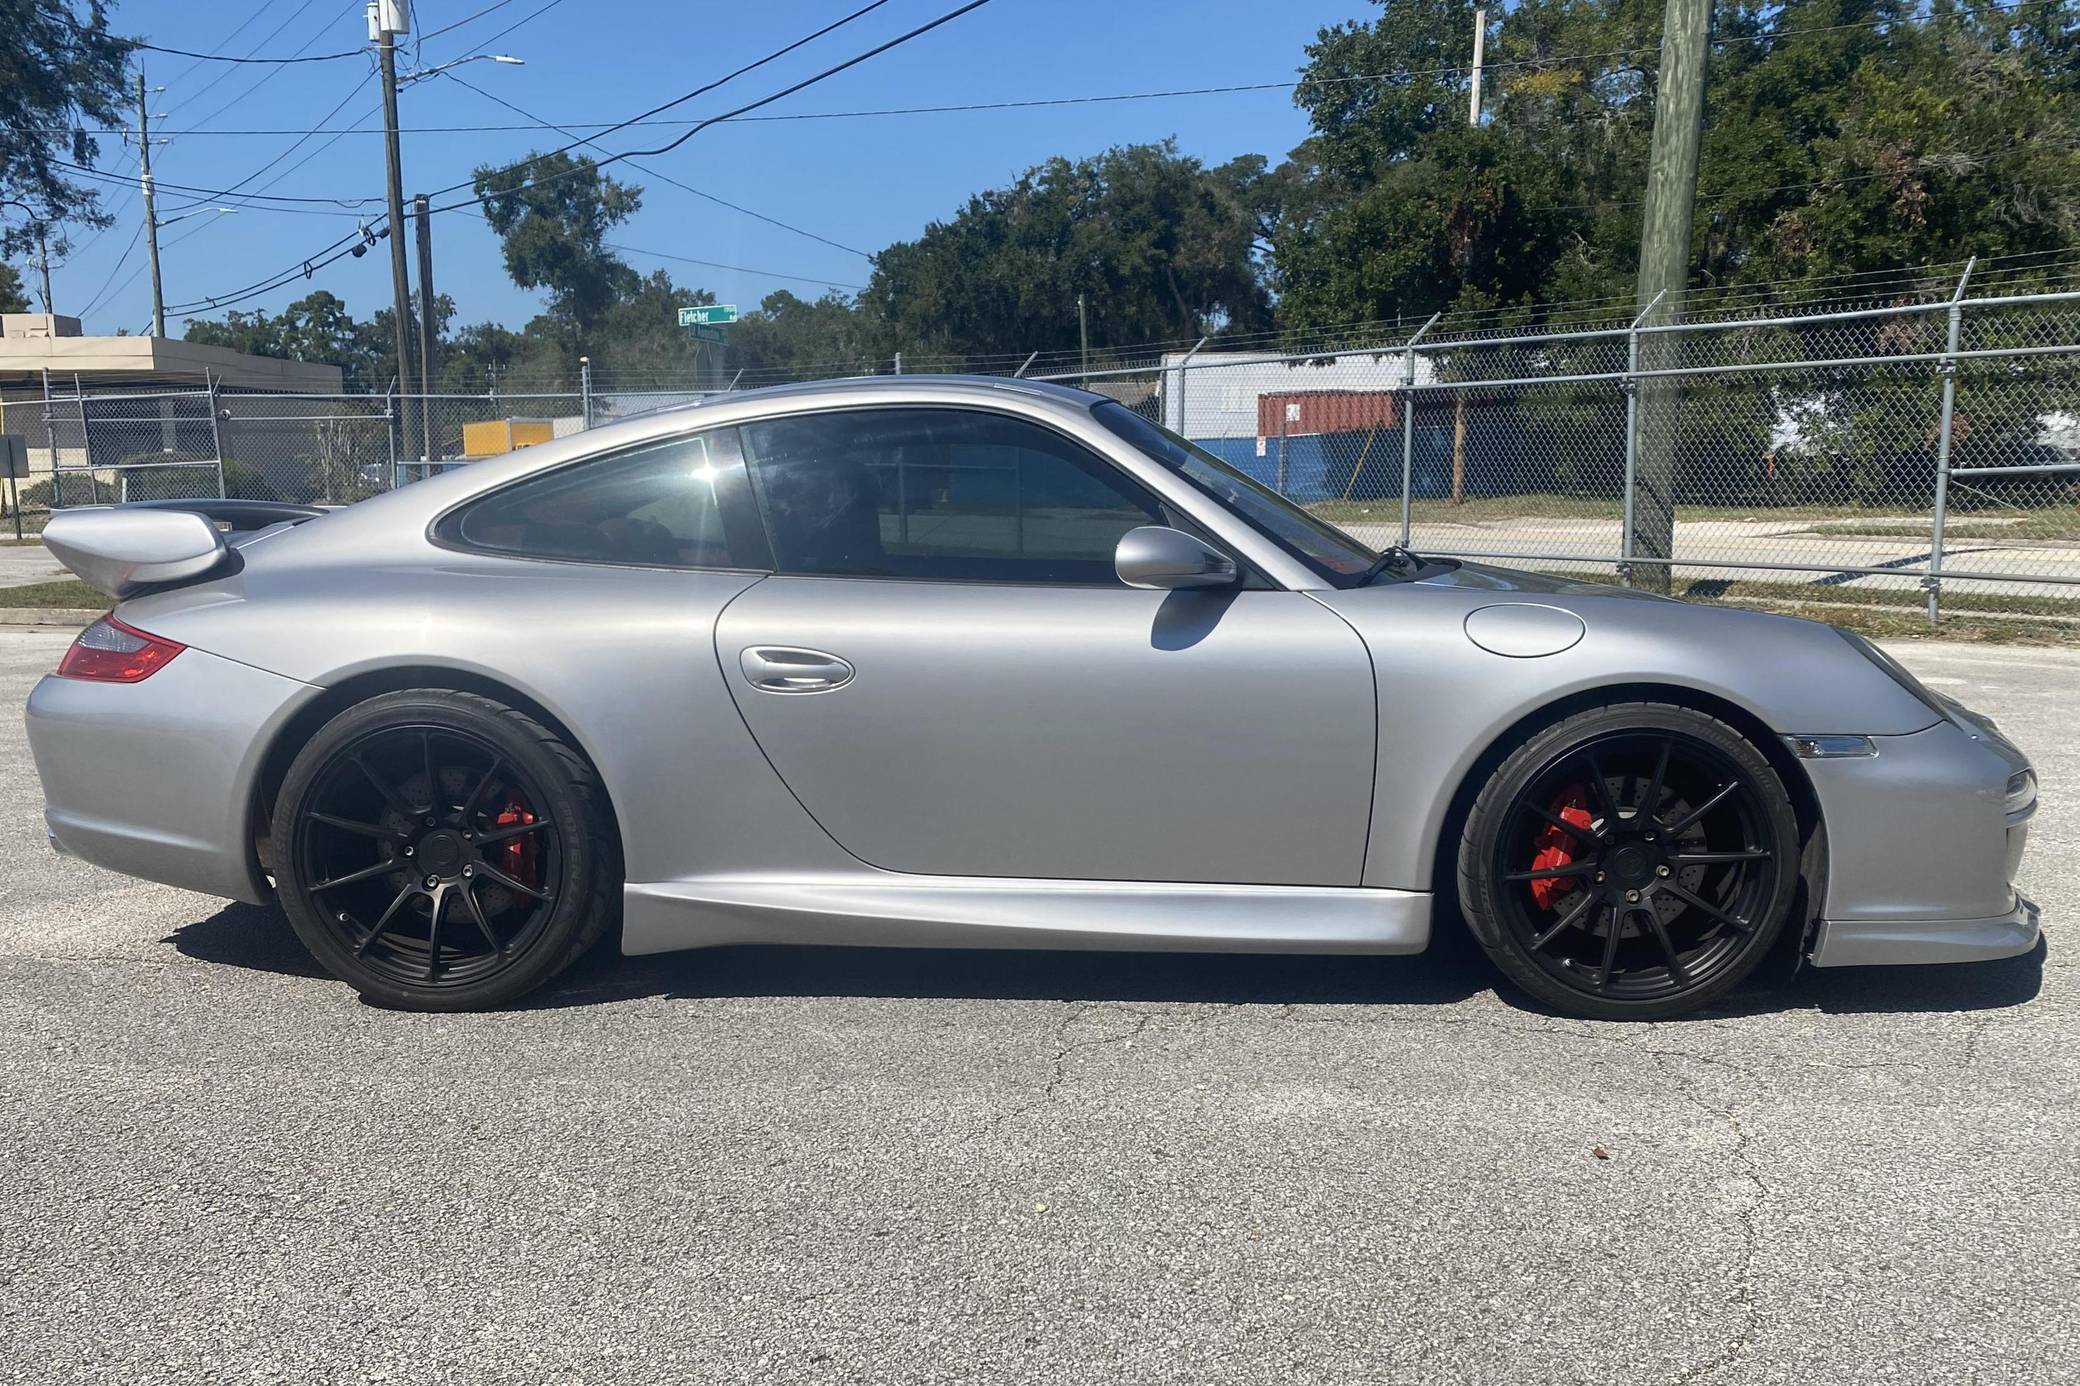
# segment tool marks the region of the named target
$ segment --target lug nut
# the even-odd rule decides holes
[[[437,827],[438,821],[436,817],[430,815],[425,818],[425,823],[428,828]]]
[[[1661,865],[1656,868],[1657,876],[1666,877],[1670,875],[1670,868],[1666,865]]]
[[[1639,892],[1635,890],[1628,890],[1626,893],[1626,900],[1630,903],[1636,903],[1639,899]]]
[[[1606,874],[1600,870],[1595,876],[1595,880],[1600,883],[1606,879]]]
[[[1656,840],[1656,834],[1650,831],[1645,834],[1645,840],[1651,842]]]
[[[425,880],[425,883],[428,888],[433,888],[438,886],[440,878],[436,875],[428,875]]]
[[[406,857],[411,857],[414,853],[414,847],[410,845],[406,845],[402,850],[402,854]]]
[[[473,877],[473,866],[465,865],[461,870],[461,875],[466,878]]]

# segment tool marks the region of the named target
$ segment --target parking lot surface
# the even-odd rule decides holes
[[[1990,712],[2037,760],[2045,791],[2023,885],[2044,907],[2049,950],[1973,967],[1809,972],[1685,1022],[1619,1026],[1554,1018],[1507,992],[1463,945],[1398,960],[746,950],[588,963],[560,988],[502,1014],[427,1018],[375,1010],[320,975],[277,914],[130,881],[48,853],[17,708],[69,633],[0,634],[0,1381],[906,1382],[2069,1382],[2080,1378],[2080,1010],[2069,922],[2080,917],[2080,654],[1908,644],[1893,648],[1934,685]]]

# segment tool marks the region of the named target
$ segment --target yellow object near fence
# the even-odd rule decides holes
[[[463,453],[466,458],[479,458],[499,455],[524,447],[553,440],[553,423],[545,419],[509,419],[465,423],[463,427]]]

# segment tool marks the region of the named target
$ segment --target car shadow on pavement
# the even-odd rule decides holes
[[[600,949],[553,984],[515,1004],[517,1010],[558,1009],[652,998],[849,997],[1058,1000],[1240,1004],[1453,1004],[1492,990],[1514,1009],[1552,1013],[1500,980],[1461,927],[1441,928],[1429,952],[1401,957],[737,946],[632,958]],[[2031,953],[2003,961],[1930,967],[1804,968],[1790,982],[1748,985],[1696,1017],[1703,1020],[1807,1009],[1833,1014],[1978,1011],[2022,1005],[2040,993],[2047,948],[2042,940]],[[229,903],[213,915],[179,927],[164,941],[198,961],[302,978],[326,978],[277,909]]]

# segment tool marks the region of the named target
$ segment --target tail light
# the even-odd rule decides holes
[[[82,631],[63,656],[56,672],[59,676],[105,682],[134,683],[146,678],[177,656],[186,647],[130,627],[110,616],[100,619]]]

